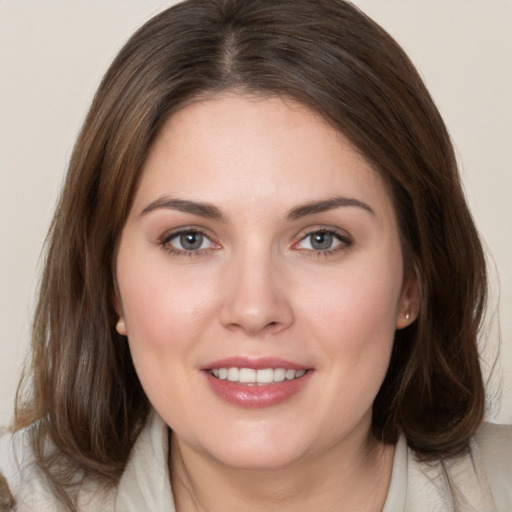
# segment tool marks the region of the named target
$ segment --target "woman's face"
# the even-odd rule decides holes
[[[368,437],[372,404],[387,370],[395,330],[412,321],[416,287],[403,279],[403,264],[397,223],[391,201],[381,178],[349,143],[309,109],[293,101],[226,94],[187,106],[164,125],[150,152],[118,248],[116,266],[119,295],[119,332],[127,335],[135,367],[150,402],[174,432],[182,450],[234,468],[276,468],[318,457]]]

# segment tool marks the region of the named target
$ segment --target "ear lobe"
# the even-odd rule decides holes
[[[396,328],[401,329],[408,326],[414,322],[418,316],[420,308],[421,299],[420,298],[420,286],[419,277],[416,267],[410,269],[405,278],[397,312]]]
[[[113,305],[116,312],[119,317],[116,325],[116,329],[119,334],[125,336],[127,335],[126,327],[124,319],[124,315],[121,301],[120,297],[120,293],[118,285],[116,276],[114,276],[114,292]]]
[[[125,336],[127,335],[126,327],[123,310],[119,297],[117,289],[116,291],[114,301],[114,308],[118,316],[118,320],[116,324],[116,329],[119,334]]]
[[[127,332],[125,322],[123,317],[121,316],[120,316],[116,324],[116,329],[119,334],[125,336],[127,335]]]

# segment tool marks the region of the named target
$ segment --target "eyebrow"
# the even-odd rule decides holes
[[[226,216],[214,205],[207,203],[168,197],[162,197],[152,202],[141,211],[140,216],[146,215],[153,211],[160,209],[165,209],[174,210],[216,220],[226,220]],[[357,199],[337,196],[325,200],[308,203],[297,207],[289,211],[285,218],[286,220],[291,221],[298,220],[307,216],[320,213],[341,207],[357,207],[366,211],[375,216],[374,210],[367,204]]]
[[[225,218],[224,214],[216,207],[208,203],[197,202],[193,201],[167,197],[163,197],[154,201],[144,208],[140,214],[141,217],[153,211],[160,209],[166,209],[175,210],[200,216],[216,220],[224,220]]]
[[[367,204],[357,199],[338,196],[328,199],[299,206],[291,210],[286,217],[287,220],[297,220],[307,216],[323,212],[340,207],[358,207],[368,212],[374,216],[376,215],[373,209]]]

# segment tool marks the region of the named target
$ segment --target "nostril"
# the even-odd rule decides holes
[[[268,333],[275,333],[290,326],[293,322],[293,313],[288,297],[283,297],[266,288],[259,289],[253,286],[246,286],[238,285],[228,289],[226,296],[222,298],[222,303],[219,318],[223,326],[228,328],[232,331],[242,330],[252,336],[260,334],[264,331]]]

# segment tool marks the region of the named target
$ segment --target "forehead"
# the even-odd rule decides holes
[[[284,207],[315,198],[338,194],[366,197],[377,203],[390,203],[382,178],[345,137],[309,108],[291,99],[252,96],[229,93],[197,101],[188,105],[176,113],[164,124],[151,148],[143,169],[136,202],[152,200],[155,194],[163,193],[216,203],[238,197],[241,203],[252,201],[279,201]]]

